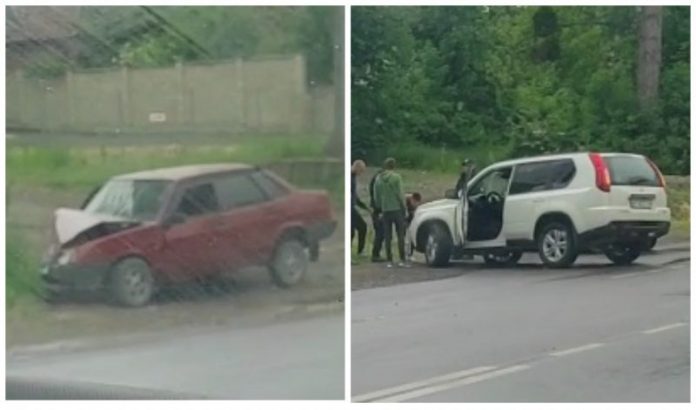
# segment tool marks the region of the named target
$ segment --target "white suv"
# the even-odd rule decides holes
[[[485,168],[467,184],[467,189],[456,193],[448,191],[447,198],[423,204],[417,210],[406,236],[413,250],[424,253],[429,266],[446,266],[453,256],[468,254],[480,254],[488,264],[504,265],[517,263],[523,252],[537,252],[545,265],[558,268],[571,266],[581,252],[602,252],[615,264],[629,264],[638,258],[649,242],[666,234],[670,227],[670,211],[667,205],[664,178],[654,163],[642,155],[615,153],[574,153],[504,161]]]

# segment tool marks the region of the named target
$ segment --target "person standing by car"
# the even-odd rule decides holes
[[[406,227],[405,231],[408,232],[408,229],[415,215],[415,211],[421,202],[421,195],[417,192],[407,194],[406,199],[406,208],[407,212],[406,219]],[[410,240],[405,240],[405,249],[408,261],[411,261],[413,251]]]
[[[357,160],[352,164],[351,175],[351,242],[354,237],[357,230],[358,238],[358,246],[357,251],[360,256],[363,254],[365,243],[365,239],[367,231],[367,225],[357,209],[358,207],[369,212],[369,208],[367,206],[359,197],[357,193],[357,177],[365,171],[366,165],[363,160]]]
[[[416,209],[420,205],[421,201],[421,194],[417,192],[413,192],[406,196],[406,207],[407,213],[406,217],[407,227],[413,219]]]
[[[465,159],[461,164],[460,175],[455,187],[455,192],[458,196],[459,192],[467,185],[469,179],[473,177],[474,172],[474,168],[469,159]]]
[[[377,178],[379,178],[385,170],[381,167],[372,177],[369,184],[370,206],[372,209],[372,223],[374,232],[374,236],[372,248],[372,262],[381,262],[382,260],[380,256],[382,247],[384,240],[384,230],[381,211],[380,207],[377,205],[375,197],[375,185]]]
[[[405,257],[405,215],[406,211],[405,200],[401,176],[395,172],[396,162],[394,158],[387,158],[384,164],[385,171],[378,177],[375,183],[375,195],[376,203],[382,212],[382,216],[384,231],[384,244],[386,248],[387,260],[387,268],[393,267],[393,259],[391,246],[392,234],[394,229],[396,233],[400,260],[398,266],[403,267],[409,267]]]

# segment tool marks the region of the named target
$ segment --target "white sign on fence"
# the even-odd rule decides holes
[[[166,113],[162,112],[154,112],[149,114],[149,122],[152,123],[161,123],[166,122],[167,118]]]

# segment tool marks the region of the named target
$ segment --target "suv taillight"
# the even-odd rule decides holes
[[[590,153],[589,156],[595,170],[596,184],[597,188],[605,192],[610,192],[611,186],[611,180],[609,170],[606,164],[600,154],[596,153]]]
[[[663,175],[655,163],[650,160],[650,159],[646,158],[647,161],[658,177],[658,180],[660,184],[660,187],[666,188],[666,183],[665,179]]]

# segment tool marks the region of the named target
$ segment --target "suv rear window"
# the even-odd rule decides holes
[[[575,166],[573,161],[568,158],[563,160],[558,160],[530,163],[517,165],[515,171],[509,194],[509,195],[559,189],[566,187],[572,180],[575,174]]]
[[[645,186],[657,187],[660,186],[659,176],[644,157],[628,156],[605,156],[603,158],[609,170],[612,185]]]

